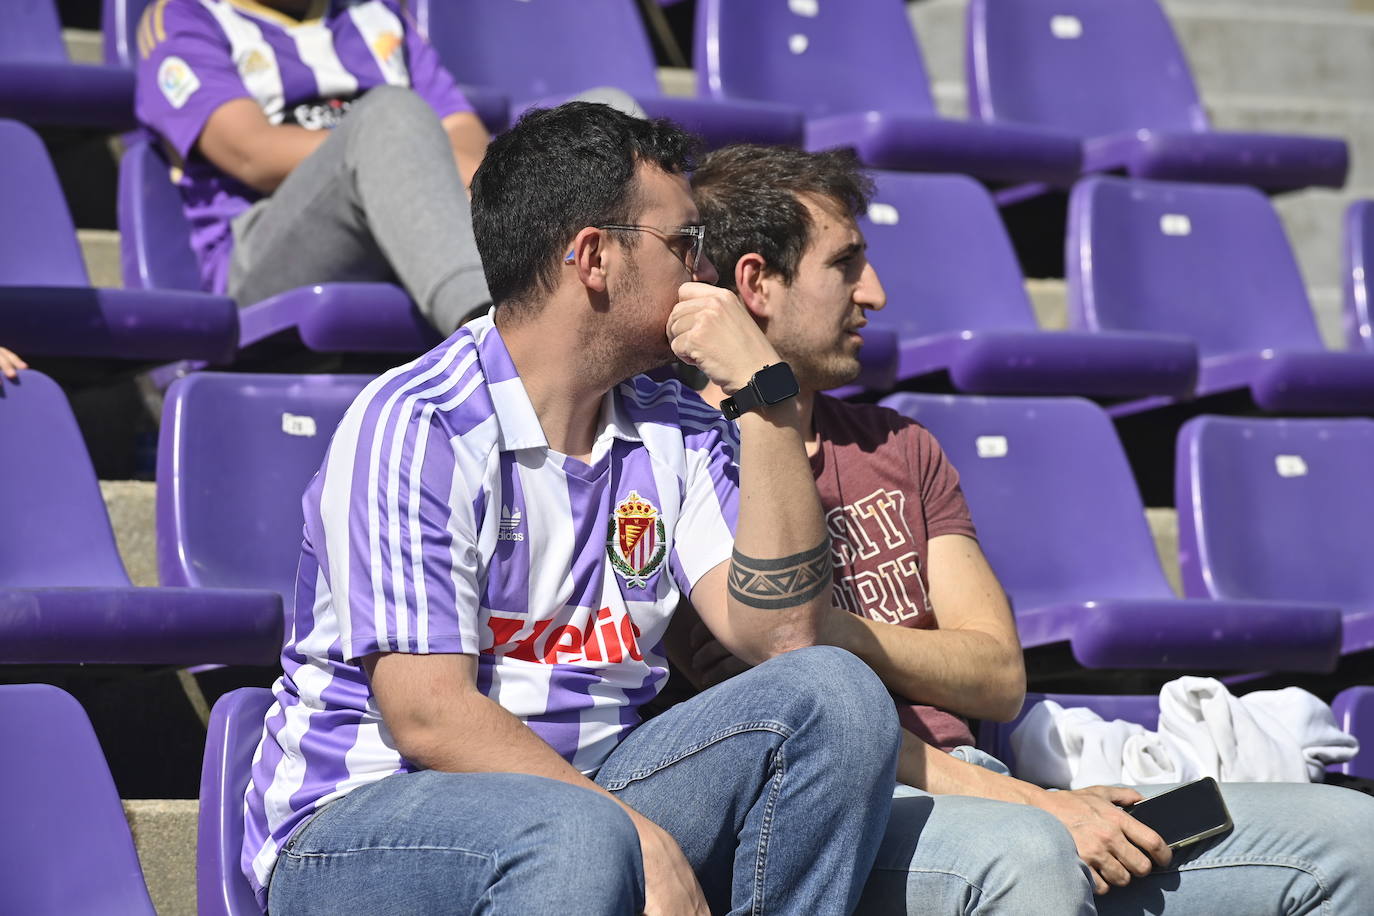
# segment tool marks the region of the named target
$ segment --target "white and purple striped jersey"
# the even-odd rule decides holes
[[[225,289],[232,239],[229,222],[262,195],[225,174],[194,150],[210,115],[224,103],[240,98],[254,99],[272,125],[294,124],[314,130],[335,127],[353,99],[380,84],[410,87],[442,118],[472,108],[408,13],[394,0],[314,0],[307,15],[299,21],[254,0],[154,0],[146,9],[137,31],[138,59],[135,105],[139,121],[163,140],[178,162],[172,176],[181,190],[205,289],[218,293]]]
[[[305,527],[294,608],[288,614],[282,669],[246,793],[244,867],[262,900],[278,851],[308,815],[359,786],[415,768],[395,750],[358,660],[374,652],[461,653],[477,656],[477,688],[519,717],[575,767],[591,775],[639,720],[637,709],[656,694],[667,674],[662,639],[670,614],[701,576],[730,556],[737,510],[737,439],[733,424],[677,383],[634,377],[606,394],[590,464],[551,450],[509,354],[489,316],[467,324],[437,349],[371,382],[342,418],[322,467],[303,496]]]

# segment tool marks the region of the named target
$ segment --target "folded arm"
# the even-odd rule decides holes
[[[976,541],[961,534],[933,537],[927,548],[929,599],[939,625],[934,630],[902,627],[850,614],[838,614],[833,634],[836,642],[865,660],[892,691],[913,702],[936,706],[965,716],[1007,721],[1019,714],[1025,691],[1024,661],[1010,608],[1002,590]]]

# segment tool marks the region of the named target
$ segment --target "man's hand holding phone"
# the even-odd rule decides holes
[[[1090,867],[1096,895],[1106,894],[1111,887],[1125,887],[1132,878],[1148,875],[1155,866],[1165,866],[1172,860],[1172,852],[1160,835],[1130,815],[1123,807],[1141,801],[1144,796],[1132,789],[1113,786],[1095,786],[1077,790],[1045,792],[1037,805],[1056,817],[1069,830],[1081,859]]]

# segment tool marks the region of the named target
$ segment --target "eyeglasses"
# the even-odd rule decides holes
[[[697,273],[704,245],[705,225],[686,226],[666,232],[651,226],[635,224],[631,225],[607,224],[595,227],[604,230],[637,231],[647,232],[662,240],[693,274]]]

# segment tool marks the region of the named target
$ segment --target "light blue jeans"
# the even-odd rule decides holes
[[[1099,897],[1093,895],[1090,879],[1067,830],[1051,815],[1028,806],[957,796],[936,796],[905,786],[896,787],[889,827],[859,908],[859,913],[1040,914],[1153,914],[1199,916],[1270,914],[1368,914],[1374,895],[1374,798],[1341,787],[1285,783],[1229,783],[1221,787],[1236,828],[1228,834],[1177,852],[1170,866]],[[960,748],[955,755],[1005,774],[1002,763],[974,748]],[[1140,787],[1142,794],[1153,795],[1169,787]]]
[[[698,876],[713,912],[826,915],[852,912],[881,843],[891,804],[899,730],[889,695],[867,666],[843,650],[820,646],[784,654],[681,704],[636,729],[606,760],[596,780],[674,836]],[[298,831],[280,854],[269,888],[269,909],[284,916],[317,913],[637,914],[643,907],[643,882],[638,840],[628,816],[608,799],[588,790],[529,775],[420,773],[388,777],[330,804]]]

